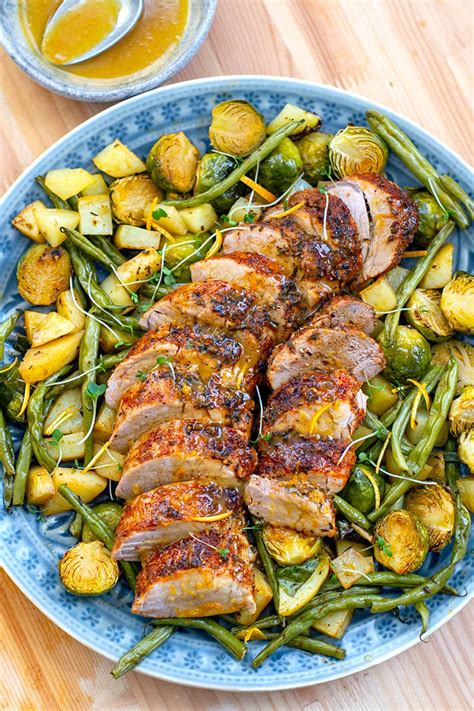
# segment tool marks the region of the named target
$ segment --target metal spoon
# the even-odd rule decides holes
[[[144,0],[116,0],[120,3],[120,8],[116,24],[112,31],[102,40],[91,49],[81,55],[61,64],[61,66],[66,66],[76,64],[94,57],[108,49],[122,39],[126,34],[132,30],[142,15],[144,7]],[[82,0],[64,0],[59,7],[49,20],[44,33],[42,43],[43,48],[48,33],[51,29],[62,16],[74,7],[80,4]]]

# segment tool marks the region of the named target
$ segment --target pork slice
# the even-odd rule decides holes
[[[374,331],[377,319],[375,311],[372,306],[353,296],[344,295],[334,297],[326,303],[307,320],[304,325],[318,328],[337,329],[347,327],[354,328],[364,332],[369,335]]]
[[[121,479],[117,488],[117,494],[123,498],[128,499],[165,484],[196,479],[202,481],[212,480],[223,486],[240,486],[255,468],[257,461],[255,450],[249,446],[240,431],[227,426],[205,422],[181,420],[177,419],[162,424],[144,433],[132,446],[125,461]]]
[[[265,219],[265,221],[228,231],[223,234],[223,245],[222,250],[223,254],[230,254],[236,252],[256,253],[271,259],[283,268],[286,277],[292,277],[299,268],[301,247],[304,240],[304,234],[299,230],[291,219]]]
[[[369,216],[363,191],[358,185],[342,180],[337,182],[328,184],[327,189],[330,194],[335,196],[342,200],[349,210],[358,229],[358,234],[361,246],[362,261],[364,262],[370,247],[371,234]]]

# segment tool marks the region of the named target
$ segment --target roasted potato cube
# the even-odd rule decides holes
[[[166,230],[173,235],[184,235],[187,231],[187,225],[182,215],[175,207],[166,205],[162,206],[158,204],[152,212],[161,216],[157,219],[153,218],[153,222]]]
[[[119,249],[125,249],[140,250],[149,248],[160,249],[161,237],[159,233],[139,227],[123,224],[118,226],[114,234],[114,244]]]
[[[108,448],[94,461],[94,469],[98,471],[101,476],[114,481],[119,481],[122,475],[123,465],[126,456],[117,451],[109,448]],[[98,453],[103,445],[99,443],[94,444],[94,456]]]
[[[35,305],[49,305],[55,302],[61,292],[68,288],[72,267],[68,253],[62,247],[52,247],[46,244],[36,244],[28,249],[19,260],[17,268],[18,291],[24,299]]]
[[[59,295],[56,304],[57,313],[59,314],[74,324],[75,330],[79,330],[84,328],[86,318],[84,313],[79,309],[75,302],[80,303],[80,298],[76,289],[74,293],[75,301],[70,288]]]
[[[453,273],[453,262],[454,244],[448,243],[441,247],[435,256],[427,272],[421,281],[418,287],[425,289],[439,289],[443,288],[451,281]]]
[[[254,613],[250,613],[245,611],[238,612],[235,616],[239,624],[244,625],[249,625],[256,621],[261,613],[271,600],[273,596],[271,588],[264,575],[257,567],[254,567],[254,594],[256,605],[256,609]]]
[[[67,235],[61,232],[61,228],[75,229],[79,222],[79,214],[75,211],[63,209],[50,208],[38,206],[34,210],[38,226],[45,239],[51,246],[56,247],[66,240]]]
[[[210,203],[205,203],[205,204],[191,208],[185,208],[180,210],[179,213],[185,224],[187,229],[191,232],[196,233],[207,231],[213,227],[217,219],[217,215],[214,209]]]
[[[103,402],[99,409],[94,426],[94,439],[100,442],[106,442],[110,437],[112,433],[117,414],[117,411],[111,408],[104,402]]]
[[[348,589],[353,585],[361,578],[374,571],[374,565],[372,557],[363,555],[356,550],[352,545],[340,555],[331,561],[330,565],[333,571],[343,588]]]
[[[344,635],[352,619],[353,614],[353,610],[342,610],[330,613],[315,621],[312,626],[316,630],[326,635],[340,640]]]
[[[119,342],[125,346],[133,344],[135,340],[129,331],[122,330],[118,328],[113,328],[113,332],[109,329],[101,326],[100,333],[100,348],[106,353],[113,353],[116,347]]]
[[[79,198],[78,203],[78,210],[80,219],[79,224],[79,229],[82,234],[89,235],[111,235],[113,231],[112,215],[110,199],[107,193],[106,195],[92,195]]]
[[[35,210],[40,207],[46,209],[45,205],[42,201],[38,200],[27,205],[12,221],[13,226],[36,243],[43,243],[46,241],[44,236],[41,231],[37,222]]]
[[[125,145],[120,140],[116,139],[111,144],[107,146],[92,159],[97,168],[107,174],[115,178],[123,177],[146,171],[145,163]]]
[[[33,337],[33,333],[44,321],[47,317],[48,314],[37,311],[29,310],[25,310],[23,314],[24,320],[24,324],[27,337],[31,344]]]
[[[46,315],[37,328],[33,330],[31,343],[33,347],[39,346],[68,334],[75,330],[74,324],[67,319],[55,312],[51,312]]]
[[[80,431],[68,434],[64,434],[58,443],[53,439],[46,438],[44,441],[50,456],[62,462],[67,462],[82,459],[85,455],[85,442],[80,440],[84,440],[84,432]],[[57,429],[61,429],[60,425]]]
[[[102,175],[98,174],[92,174],[91,177],[94,180],[81,192],[82,196],[103,195],[108,195],[109,189]]]
[[[133,305],[128,292],[131,291],[135,292],[139,289],[141,281],[149,278],[161,268],[161,256],[158,251],[152,248],[148,248],[121,265],[116,270],[116,274],[111,274],[102,282],[101,287],[109,296],[114,304],[121,305]]]
[[[39,466],[34,466],[29,469],[26,490],[26,497],[29,505],[38,506],[43,506],[55,495],[55,489],[52,477],[45,467]]]
[[[84,474],[78,469],[62,467],[56,467],[52,473],[52,478],[55,490],[54,496],[47,502],[42,511],[45,516],[58,514],[71,509],[70,505],[58,492],[58,488],[62,485],[66,485],[86,503],[90,502],[106,488],[108,481],[91,470]]]
[[[66,391],[57,397],[48,413],[43,426],[43,433],[46,435],[51,435],[55,429],[60,429],[63,434],[69,434],[83,430],[83,418],[81,413],[82,405],[81,388],[77,387]]]
[[[30,348],[25,354],[22,362],[19,367],[19,372],[24,381],[32,384],[43,380],[47,378],[75,359],[78,355],[80,343],[84,332],[83,330],[67,335],[36,348]]]
[[[78,194],[93,182],[93,176],[82,168],[64,168],[64,169],[49,170],[45,177],[45,184],[47,188],[57,195],[63,200],[67,200],[73,196]]]
[[[365,302],[371,305],[379,313],[391,310],[397,308],[397,300],[395,292],[385,276],[381,276],[372,284],[364,289],[360,293],[360,298]]]

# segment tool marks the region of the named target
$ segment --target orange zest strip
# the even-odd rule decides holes
[[[402,258],[417,258],[426,256],[427,252],[427,250],[416,250],[412,251],[408,251],[403,253]]]
[[[11,363],[4,367],[0,369],[0,374],[6,373],[7,372],[16,366],[18,362],[18,357],[15,357],[15,358]]]
[[[375,511],[380,507],[381,499],[380,489],[376,480],[372,473],[363,468],[360,469],[370,482],[374,491],[375,499]]]
[[[51,435],[59,426],[61,424],[71,417],[74,414],[78,412],[78,409],[71,405],[67,408],[57,417],[53,421],[44,431],[44,435]]]
[[[150,230],[152,225],[153,219],[153,213],[158,203],[158,199],[159,198],[155,197],[152,202],[146,218],[146,230]]]
[[[407,381],[411,383],[417,387],[418,391],[415,397],[412,407],[410,418],[410,427],[415,430],[416,424],[416,416],[420,401],[423,396],[424,400],[428,411],[430,407],[430,398],[425,385],[413,379],[407,379]]]
[[[280,213],[278,213],[274,215],[272,215],[272,219],[276,219],[285,217],[295,212],[306,204],[302,201],[288,209]]]
[[[24,414],[27,408],[30,396],[31,388],[30,382],[25,384],[25,389],[22,403],[20,411],[18,413],[18,417],[19,417]]]
[[[277,198],[274,194],[267,190],[263,187],[247,176],[245,175],[240,178],[241,183],[242,182],[258,194],[263,198],[269,202],[274,202]]]
[[[331,402],[327,403],[320,408],[314,415],[311,420],[309,429],[309,433],[311,436],[314,432],[317,423],[319,419],[325,411],[326,411],[335,403]]]
[[[211,247],[203,259],[206,260],[212,257],[220,251],[222,245],[223,239],[221,231],[217,229],[215,233],[215,240]]]
[[[95,463],[100,457],[107,449],[110,445],[110,441],[107,441],[98,451],[92,458],[85,468],[81,470],[81,473],[84,474],[91,470],[93,467]]]
[[[386,450],[391,437],[392,433],[393,432],[389,431],[383,445],[376,464],[375,471],[377,474],[379,471],[381,466],[382,460]]]
[[[190,517],[189,520],[194,522],[211,523],[223,520],[228,518],[232,515],[232,511],[227,511],[222,513],[211,516],[203,517],[195,516],[197,517]]]

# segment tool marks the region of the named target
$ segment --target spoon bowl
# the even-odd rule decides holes
[[[118,6],[118,12],[116,21],[111,31],[91,48],[77,56],[57,63],[50,59],[53,63],[62,66],[70,66],[90,59],[107,50],[118,42],[135,27],[143,12],[144,8],[144,0],[115,0]],[[83,4],[84,0],[64,0],[49,20],[44,33],[41,46],[41,51],[47,56],[45,52],[48,41],[58,22],[62,20],[67,14]]]

